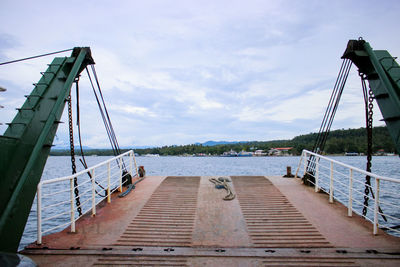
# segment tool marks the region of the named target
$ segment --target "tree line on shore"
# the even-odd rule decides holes
[[[135,153],[142,155],[149,154],[158,154],[164,156],[193,155],[203,154],[208,155],[220,155],[227,151],[233,150],[238,152],[243,151],[252,152],[256,150],[262,150],[267,151],[272,148],[283,147],[293,147],[289,152],[293,155],[300,155],[303,149],[312,150],[314,144],[318,134],[316,133],[309,133],[311,134],[300,135],[288,140],[258,141],[254,141],[233,143],[210,146],[204,146],[201,144],[177,145],[140,149],[135,149]],[[328,138],[323,152],[326,154],[339,154],[347,152],[353,152],[366,154],[367,150],[367,135],[365,127],[356,129],[343,129],[331,131]],[[388,153],[395,153],[395,147],[386,126],[373,127],[373,151],[375,154],[378,150],[382,150]],[[112,155],[112,149],[88,149],[84,151],[86,155]],[[69,150],[52,150],[50,155],[69,155]],[[123,152],[130,150],[128,149],[122,149]],[[77,150],[75,154],[80,154]]]

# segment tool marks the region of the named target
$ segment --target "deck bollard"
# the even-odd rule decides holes
[[[287,166],[286,175],[285,175],[282,177],[291,178],[295,176],[291,173],[291,166]]]
[[[144,166],[139,166],[138,171],[139,177],[145,177],[145,171]]]

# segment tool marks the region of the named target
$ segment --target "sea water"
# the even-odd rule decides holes
[[[291,166],[293,174],[295,172],[299,163],[300,157],[295,156],[291,157],[187,157],[168,156],[164,157],[136,157],[137,164],[144,166],[147,176],[222,176],[247,175],[251,176],[256,175],[266,176],[271,175],[282,175],[286,174],[286,167]],[[400,159],[396,156],[381,156],[372,158],[372,172],[384,176],[400,179]],[[49,156],[42,176],[42,180],[51,179],[68,175],[71,173],[71,162],[69,157],[65,156]],[[37,236],[36,199],[35,199],[19,248],[22,249],[28,244],[35,241]],[[366,156],[347,157],[343,156],[330,157],[336,160],[361,169],[365,169],[366,163]],[[86,158],[89,167],[111,158],[103,156],[92,156]],[[399,191],[395,190],[394,194],[397,195]],[[83,168],[78,166],[78,171]]]

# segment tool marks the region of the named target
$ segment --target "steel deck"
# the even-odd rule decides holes
[[[123,199],[114,196],[110,204],[102,203],[95,217],[88,215],[81,218],[76,225],[77,233],[71,234],[68,229],[56,234],[45,236],[41,246],[32,244],[22,252],[42,266],[204,266],[400,266],[400,239],[386,234],[381,230],[376,237],[372,233],[370,223],[355,215],[347,218],[347,210],[339,203],[328,204],[327,195],[314,193],[312,189],[302,185],[299,179],[294,179],[269,176],[231,176],[233,189],[237,196],[233,201],[224,201],[225,190],[216,190],[208,177],[148,177],[137,185],[136,189]]]

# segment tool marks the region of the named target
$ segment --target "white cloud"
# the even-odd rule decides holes
[[[287,123],[291,123],[296,120],[312,120],[319,119],[321,113],[326,105],[325,101],[327,95],[327,91],[311,91],[300,96],[292,98],[286,99],[283,101],[271,101],[259,106],[247,107],[242,110],[237,116],[240,120],[245,121],[263,122],[274,121]]]
[[[157,115],[152,111],[147,108],[143,107],[139,107],[126,105],[120,106],[111,105],[110,110],[115,110],[122,111],[126,113],[143,117],[156,117]]]
[[[0,3],[0,15],[4,22],[0,26],[0,61],[34,55],[75,46],[91,46],[103,92],[121,144],[128,146],[132,144],[153,145],[192,143],[206,138],[231,140],[267,138],[271,139],[311,132],[321,120],[341,62],[339,58],[344,51],[348,39],[363,36],[377,49],[388,49],[393,56],[400,56],[400,37],[395,26],[400,3],[393,1],[383,2],[372,0],[366,5],[363,1],[333,1],[326,3],[303,1],[264,1],[260,0],[240,1],[120,1],[111,5],[106,1],[64,2],[25,2],[22,10],[18,2],[5,0]],[[8,91],[2,94],[1,104],[13,109],[21,103],[20,98],[34,87],[30,84],[40,79],[39,71],[44,71],[51,57],[14,65],[0,66],[0,86],[7,86]],[[81,81],[82,114],[87,142],[94,146],[103,146],[107,141],[87,79],[83,73]],[[359,82],[349,81],[334,123],[335,128],[363,126],[361,92],[357,90]],[[11,119],[11,111],[2,109],[1,118]],[[59,141],[66,137],[66,131],[60,126]],[[59,20],[66,16],[69,20]],[[132,134],[132,129],[140,129]]]

